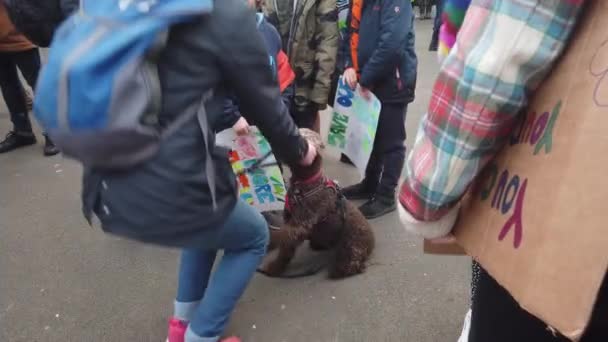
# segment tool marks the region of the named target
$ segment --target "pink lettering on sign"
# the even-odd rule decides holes
[[[589,64],[589,73],[597,79],[596,84],[594,88],[593,95],[593,100],[597,107],[608,107],[608,102],[606,102],[606,92],[602,93],[602,86],[606,84],[605,80],[608,73],[608,66],[606,62],[608,55],[608,40],[604,40],[597,48]]]
[[[513,245],[516,250],[521,246],[523,239],[524,228],[522,219],[525,195],[528,182],[527,178],[522,181],[518,175],[514,175],[510,176],[509,171],[505,170],[498,176],[499,172],[496,164],[492,163],[483,171],[487,180],[479,192],[481,201],[487,200],[493,192],[494,194],[490,206],[499,211],[502,216],[511,213],[510,216],[499,233],[498,240],[503,241],[511,230],[514,230],[513,239]]]
[[[238,137],[235,142],[238,150],[240,152],[242,159],[250,159],[258,157],[258,151],[256,147],[257,144],[253,137],[245,136],[243,137]]]
[[[525,193],[527,185],[527,178],[522,184],[517,195],[517,199],[515,203],[515,207],[511,216],[505,224],[502,229],[498,237],[499,241],[503,241],[511,229],[514,233],[513,240],[513,245],[515,249],[519,248],[522,242],[523,236],[523,232],[522,215]]]

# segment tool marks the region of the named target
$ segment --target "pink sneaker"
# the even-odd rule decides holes
[[[185,342],[185,335],[187,328],[187,322],[182,321],[178,319],[172,317],[169,321],[168,333],[167,342]]]
[[[224,339],[219,342],[241,342],[241,339],[237,337],[230,337],[225,339]]]

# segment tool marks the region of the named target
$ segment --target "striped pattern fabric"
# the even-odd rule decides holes
[[[406,163],[406,180],[400,190],[399,199],[402,206],[416,219],[422,221],[437,221],[458,202],[479,172],[507,141],[520,111],[528,102],[531,94],[545,77],[564,48],[566,41],[573,29],[584,0],[473,0],[469,8],[455,44],[445,61],[435,82],[427,114],[423,117],[415,143]]]

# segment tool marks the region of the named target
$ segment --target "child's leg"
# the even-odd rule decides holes
[[[368,200],[376,194],[383,170],[383,160],[384,156],[383,151],[383,133],[382,128],[383,116],[381,111],[377,129],[377,131],[368,163],[366,167],[364,179],[360,183],[344,188],[343,192],[346,197],[351,200]]]
[[[41,60],[38,48],[32,49],[20,52],[15,52],[13,60],[18,67],[28,84],[33,90],[36,85],[39,73],[41,66]]]
[[[370,200],[360,207],[360,210],[367,219],[373,219],[384,215],[396,210],[395,192],[404,162],[405,158],[405,104],[383,103],[380,115],[372,156],[372,160],[377,160],[381,170],[380,181],[374,196]],[[373,164],[368,164],[368,175],[369,169]]]
[[[380,138],[378,149],[381,154],[383,169],[382,175],[378,189],[378,195],[393,198],[401,174],[405,159],[405,142],[406,136],[405,121],[407,105],[403,104],[383,104],[378,127],[378,135]]]
[[[178,287],[177,294],[174,306],[174,318],[184,321],[190,321],[194,313],[203,297],[209,281],[210,275],[216,256],[216,250],[211,251],[194,249],[187,249],[182,252],[178,280]]]
[[[374,196],[377,191],[378,187],[383,170],[383,155],[380,146],[377,142],[379,139],[377,134],[372,150],[365,173],[365,177],[363,182],[371,191]]]
[[[13,53],[5,52],[0,53],[0,86],[3,97],[9,110],[12,123],[14,127],[14,131],[25,135],[29,135],[33,136],[31,124],[29,119],[26,101],[23,87],[19,78],[16,65],[14,62]]]
[[[224,254],[205,291],[202,301],[192,316],[186,337],[186,341],[217,341],[222,333],[235,306],[262,260],[265,254],[268,241],[268,226],[258,210],[240,200],[237,205],[224,224],[209,236],[209,247],[224,250]]]
[[[359,183],[347,187],[342,190],[345,197],[350,200],[368,200],[374,197],[376,193],[382,172],[383,165],[381,152],[378,147],[379,136],[377,134],[367,166],[364,179]]]

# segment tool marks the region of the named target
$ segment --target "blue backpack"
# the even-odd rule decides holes
[[[181,115],[165,128],[159,125],[158,118],[161,108],[161,91],[156,62],[166,43],[168,31],[172,25],[193,20],[211,11],[213,5],[211,0],[81,0],[79,10],[64,22],[57,31],[50,48],[48,62],[42,71],[37,84],[34,110],[38,120],[64,154],[81,162],[86,166],[107,169],[125,169],[142,162],[155,155],[164,139],[192,117],[197,115],[207,141],[207,128],[204,104],[207,95],[202,95],[198,111]]]

